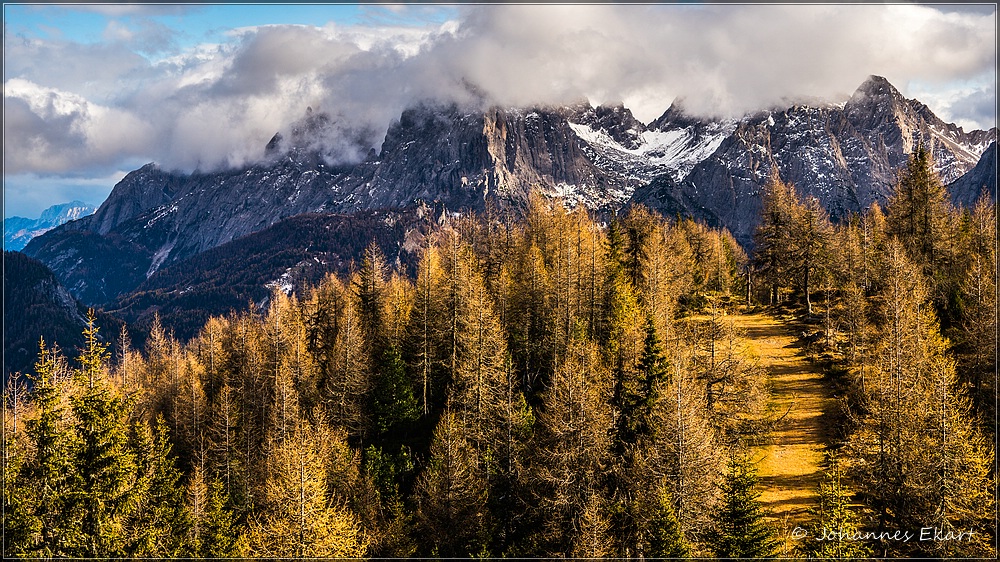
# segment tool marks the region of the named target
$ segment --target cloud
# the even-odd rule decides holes
[[[54,173],[105,166],[115,166],[124,158],[134,157],[137,153],[129,147],[146,147],[153,130],[129,111],[105,107],[90,102],[78,95],[40,86],[21,79],[11,79],[4,84],[4,145],[3,160],[5,172],[14,174],[31,172]]]
[[[996,125],[996,80],[981,80],[970,83],[936,88],[930,85],[916,83],[912,88],[915,97],[934,109],[936,115],[946,122],[952,122],[962,127],[967,131],[983,128],[982,123]]]
[[[310,106],[331,115],[335,123],[328,137],[331,157],[357,157],[356,142],[378,149],[387,127],[406,107],[425,99],[518,106],[570,103],[585,96],[595,103],[624,101],[643,122],[657,118],[677,96],[684,96],[687,110],[705,116],[729,116],[807,98],[846,99],[868,74],[884,75],[908,96],[907,85],[919,83],[944,91],[951,82],[979,77],[996,84],[996,13],[945,11],[914,5],[481,5],[458,8],[453,22],[412,25],[385,16],[378,25],[266,26],[234,30],[224,45],[206,45],[156,60],[138,45],[159,35],[166,50],[172,46],[165,29],[112,23],[106,29],[108,44],[83,46],[65,42],[11,39],[6,45],[4,138],[26,139],[23,147],[8,151],[5,141],[4,165],[20,172],[64,173],[84,168],[117,169],[123,159],[148,158],[168,167],[188,170],[240,165],[261,158],[267,141],[277,131],[288,132]],[[968,127],[994,126],[996,90],[981,84],[958,95],[921,100]],[[67,106],[65,111],[50,109],[39,100]],[[334,137],[342,130],[349,142]]]
[[[995,83],[960,96],[948,105],[948,117],[959,115],[957,123],[968,129],[976,128],[979,123],[996,123],[997,116],[996,93],[996,85]]]
[[[43,86],[77,94],[97,103],[113,103],[125,91],[131,91],[162,79],[162,74],[158,73],[150,61],[121,42],[102,44],[80,44],[62,40],[52,41],[15,37],[11,37],[4,42],[4,80],[17,79],[29,81]]]

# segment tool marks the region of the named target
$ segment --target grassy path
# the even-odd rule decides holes
[[[822,478],[822,462],[827,438],[824,412],[831,410],[834,404],[831,390],[824,383],[822,374],[804,356],[793,327],[767,314],[749,314],[735,316],[737,325],[745,331],[750,344],[758,353],[762,366],[768,371],[772,389],[772,399],[779,417],[784,415],[775,428],[769,445],[762,447],[758,453],[761,500],[776,516],[776,523],[785,537],[796,526],[807,521],[806,509],[814,504],[818,485]]]

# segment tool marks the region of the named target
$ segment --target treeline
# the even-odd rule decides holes
[[[878,556],[988,556],[996,553],[994,440],[996,435],[996,206],[984,198],[972,210],[952,208],[929,153],[918,146],[901,175],[884,213],[876,203],[864,214],[834,227],[815,198],[799,198],[793,186],[774,180],[766,192],[754,259],[759,297],[765,302],[798,301],[820,330],[810,336],[837,368],[845,370],[843,441],[834,444],[829,478],[821,493],[826,528],[864,528],[886,536],[908,531],[918,536],[924,527],[945,540],[883,540],[867,546]],[[830,542],[809,552],[818,556],[858,556],[867,554]],[[859,514],[847,508],[852,499],[850,481],[864,507]]]
[[[687,220],[667,221],[639,207],[604,226],[585,213],[533,198],[521,221],[491,215],[453,219],[424,237],[421,258],[413,276],[392,269],[373,243],[352,275],[331,276],[299,294],[272,293],[267,308],[212,318],[186,343],[155,325],[141,353],[131,348],[124,330],[112,358],[92,327],[76,364],[43,342],[29,395],[16,384],[7,389],[5,422],[5,556],[418,556],[749,557],[783,553],[758,497],[750,447],[761,442],[772,419],[765,375],[731,318],[748,301],[801,302],[822,325],[830,352],[849,366],[848,439],[833,457],[813,524],[886,529],[932,526],[976,532],[973,541],[886,545],[890,553],[991,554],[992,451],[979,428],[990,420],[990,355],[988,299],[995,298],[995,213],[989,203],[961,216],[935,195],[907,195],[922,160],[918,152],[885,216],[876,208],[842,226],[831,226],[822,211],[776,179],[769,190],[753,263],[730,235]],[[932,230],[929,258],[913,245],[918,236],[898,233],[911,215]],[[871,543],[818,543],[855,556],[865,556]],[[941,213],[918,209],[925,200]]]
[[[155,326],[141,355],[123,341],[115,358],[93,337],[76,367],[70,368],[57,350],[43,346],[31,396],[8,396],[8,553],[17,555],[268,556],[664,555],[706,551],[730,448],[757,434],[766,415],[765,375],[746,351],[720,303],[698,320],[679,322],[680,311],[743,293],[744,253],[731,236],[687,220],[671,224],[639,208],[605,228],[582,210],[569,212],[536,198],[522,222],[474,218],[455,219],[430,234],[413,277],[392,270],[373,243],[357,272],[345,278],[332,275],[298,297],[276,291],[265,309],[210,319],[197,337],[182,343]]]

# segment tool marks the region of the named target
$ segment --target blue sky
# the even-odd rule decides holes
[[[414,6],[406,10],[393,9],[375,4],[242,4],[102,5],[88,6],[29,4],[4,4],[5,32],[17,36],[34,37],[46,40],[63,40],[84,44],[105,42],[109,23],[116,22],[129,26],[151,22],[170,31],[172,43],[163,50],[177,52],[204,43],[224,42],[232,29],[267,25],[304,25],[321,26],[329,22],[345,25],[383,25],[387,24],[420,25],[430,22],[442,23],[455,14],[454,6]]]
[[[501,105],[560,104],[586,98],[595,103],[623,101],[642,122],[657,118],[677,96],[683,96],[692,112],[719,117],[816,97],[842,101],[870,74],[884,75],[908,97],[920,99],[941,117],[969,129],[996,126],[996,15],[994,6],[846,5],[554,5],[194,4],[4,5],[4,215],[37,216],[46,206],[76,199],[99,205],[123,175],[149,161],[184,172],[244,165],[260,158],[267,140],[315,107],[336,115],[343,135],[362,136],[377,149],[389,124],[406,106],[424,99],[467,101],[473,92]]]

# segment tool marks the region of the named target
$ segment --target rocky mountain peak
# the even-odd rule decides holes
[[[741,119],[702,116],[696,115],[687,109],[685,98],[680,97],[675,99],[664,113],[646,126],[646,131],[668,133],[676,131],[685,131],[697,138],[706,138],[713,137],[724,131],[732,132]],[[763,111],[757,113],[756,116],[763,116],[765,120],[771,112]],[[742,120],[751,119],[755,115],[748,115]]]
[[[90,226],[100,234],[106,234],[119,225],[152,209],[170,202],[176,194],[180,186],[177,175],[164,171],[154,163],[149,163],[128,174],[114,186],[112,192],[91,218]]]
[[[865,122],[868,126],[873,126],[877,123],[898,123],[905,120],[911,120],[916,112],[909,105],[907,101],[897,89],[883,77],[872,75],[860,85],[844,105],[844,112],[855,123]]]
[[[870,75],[856,90],[850,99],[850,103],[860,103],[866,100],[882,100],[887,99],[897,101],[901,101],[904,99],[902,95],[886,78],[875,75]]]
[[[660,130],[662,131],[679,128],[693,127],[703,123],[703,120],[689,114],[685,107],[683,98],[676,98],[661,116],[649,123],[648,130]]]
[[[16,216],[8,217],[3,219],[4,229],[4,250],[21,251],[32,239],[54,228],[71,221],[77,220],[92,214],[97,208],[80,201],[73,201],[69,203],[54,205],[44,210],[38,219],[34,219]]]
[[[94,207],[78,200],[67,203],[52,206],[43,211],[39,218],[40,222],[54,223],[60,221],[65,222],[77,219],[90,214],[96,210]]]

